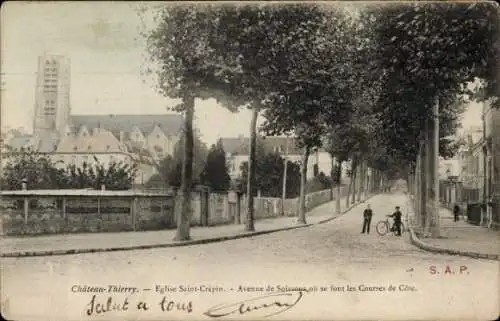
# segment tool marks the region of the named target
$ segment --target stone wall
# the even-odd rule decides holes
[[[0,201],[0,235],[26,235],[68,233],[137,231],[169,229],[176,227],[176,213],[180,208],[180,202],[172,195],[124,196],[91,196],[87,195],[51,196],[47,194],[27,197],[23,196],[1,196]],[[238,198],[234,191],[226,194],[193,192],[191,196],[192,213],[191,218],[191,226],[208,226],[238,223],[244,223],[246,216],[246,199],[243,195]],[[284,204],[280,198],[254,198],[254,219],[281,217],[281,207],[284,206],[285,216],[296,216],[298,211],[298,198],[284,200]],[[330,190],[324,190],[306,195],[306,207],[308,211],[317,206],[329,202],[331,198]],[[344,186],[342,194],[348,191]]]
[[[256,219],[263,219],[276,217],[280,217],[282,206],[284,206],[284,216],[296,216],[298,212],[299,202],[299,198],[287,199],[283,202],[281,198],[256,197],[254,200],[254,210],[255,208],[254,217]],[[306,203],[306,211],[309,211],[318,206],[326,203],[332,201],[331,189],[329,189],[307,194],[305,199]],[[242,206],[241,213],[243,222],[246,215],[246,206],[245,208],[246,199],[243,197],[241,202]],[[342,186],[340,190],[340,198],[347,196],[347,186]],[[337,196],[337,189],[333,189],[333,200],[335,200]]]
[[[18,197],[4,197],[0,200],[1,222],[3,235],[23,235],[88,232],[107,232],[153,230],[175,227],[173,212],[174,201],[173,197],[168,198],[156,197],[137,197],[133,198],[127,197],[100,198],[84,197],[36,197],[38,199]],[[25,199],[28,206],[25,212]]]

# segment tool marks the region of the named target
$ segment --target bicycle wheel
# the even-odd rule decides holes
[[[388,233],[389,229],[388,225],[386,221],[381,221],[377,223],[376,228],[377,233],[381,236],[383,236]]]

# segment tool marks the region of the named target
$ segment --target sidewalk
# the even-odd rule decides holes
[[[440,207],[440,238],[420,238],[412,231],[411,236],[413,244],[423,249],[434,252],[466,256],[477,258],[482,258],[500,260],[500,231],[487,230],[487,228],[474,225],[464,222],[461,216],[460,221],[454,222],[453,217],[453,213],[448,209]]]
[[[305,227],[326,222],[336,218],[355,206],[345,207],[345,197],[341,201],[341,214],[335,215],[335,201],[323,204],[306,213],[306,225],[298,225],[296,217],[283,217],[255,220],[255,232],[245,232],[243,224],[235,224],[209,227],[194,227],[190,229],[191,240],[182,242],[172,241],[176,233],[175,229],[170,230],[114,233],[91,233],[37,236],[4,238],[0,240],[0,257],[7,257],[58,255],[126,250],[133,250],[166,247],[183,246],[222,241]]]

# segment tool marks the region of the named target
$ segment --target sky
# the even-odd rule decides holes
[[[176,102],[162,96],[153,89],[154,79],[143,75],[146,55],[144,41],[139,35],[141,20],[134,9],[135,4],[123,2],[62,2],[58,3],[42,2],[8,2],[1,7],[1,79],[2,83],[1,100],[1,126],[13,128],[22,127],[31,133],[34,110],[35,76],[37,68],[37,57],[45,52],[66,55],[71,59],[71,88],[70,97],[72,114],[153,114],[172,113],[166,109]],[[212,144],[220,137],[248,136],[251,113],[245,110],[235,114],[225,110],[213,100],[196,101],[195,124],[207,144]],[[473,105],[464,116],[464,127],[480,124],[480,107]],[[155,26],[149,18],[145,22],[147,27]]]
[[[173,113],[166,108],[175,104],[173,100],[163,97],[153,88],[154,79],[144,76],[145,46],[144,40],[139,36],[141,21],[133,7],[127,3],[94,2],[38,3],[10,2],[2,6],[1,17],[1,69],[2,73],[1,118],[2,127],[16,128],[21,126],[31,133],[34,110],[35,78],[37,67],[37,57],[45,52],[66,55],[71,59],[71,85],[70,97],[72,114],[152,114]],[[196,101],[196,126],[200,131],[203,140],[210,145],[220,137],[232,137],[242,134],[248,136],[251,114],[246,110],[236,114],[227,111],[212,100]]]

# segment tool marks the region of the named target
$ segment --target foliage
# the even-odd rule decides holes
[[[2,170],[2,181],[1,185],[2,189],[11,190],[21,189],[23,180],[26,180],[29,189],[46,189],[61,188],[65,185],[66,177],[66,172],[62,169],[57,169],[55,162],[48,158],[28,148],[28,149],[13,150],[11,149],[3,156],[8,160]]]
[[[342,173],[341,172],[341,168],[339,164],[337,163],[338,164],[334,164],[330,174],[330,177],[333,183],[337,185],[341,183],[341,177]]]
[[[278,153],[268,153],[263,155],[259,153],[256,155],[259,155],[256,160],[256,171],[257,183],[253,191],[254,196],[257,195],[257,191],[260,190],[263,197],[274,197],[281,198],[282,194],[284,169],[284,160]],[[287,175],[286,188],[287,198],[294,198],[298,196],[300,184],[300,166],[294,162],[288,161],[287,168]],[[246,186],[247,173],[248,169],[248,161],[241,164],[241,170],[242,174],[240,182],[241,186]]]
[[[468,92],[465,85],[477,77],[493,79],[489,74],[498,61],[498,56],[493,47],[492,29],[498,29],[498,25],[492,28],[492,22],[498,19],[498,11],[492,4],[484,3],[476,4],[436,3],[410,4],[385,6],[369,5],[362,14],[362,20],[367,22],[367,30],[373,30],[372,35],[378,45],[373,47],[371,54],[383,79],[383,89],[375,106],[374,113],[382,124],[377,130],[376,137],[385,153],[390,153],[398,163],[412,162],[416,156],[420,134],[425,129],[425,124],[432,116],[432,110],[437,98],[440,104],[440,138],[454,134],[458,123],[457,116],[462,112],[457,96]],[[447,149],[446,140],[440,140],[442,156],[448,156],[453,149]]]
[[[321,172],[318,175],[307,182],[306,189],[307,193],[311,193],[324,190],[326,189],[330,189],[332,186],[332,179],[324,174],[325,173]]]
[[[201,181],[204,185],[208,185],[213,191],[226,191],[229,189],[231,180],[228,171],[226,159],[226,154],[223,147],[221,139],[219,139],[216,144],[211,147],[208,153],[206,162],[205,167],[201,175]]]
[[[107,166],[99,162],[95,158],[95,166],[84,163],[78,168],[73,165],[69,165],[65,168],[56,165],[58,164],[45,155],[36,152],[30,149],[23,149],[16,151],[11,150],[8,154],[9,159],[6,165],[2,170],[2,188],[9,190],[21,189],[23,180],[26,180],[28,189],[76,189],[89,188],[100,189],[103,184],[107,190],[125,190],[131,188],[137,173],[137,164],[131,165],[121,162],[112,162]]]
[[[180,187],[181,185],[182,167],[184,151],[184,138],[181,137],[174,147],[173,155],[168,155],[163,159],[160,162],[158,166],[158,171],[160,176],[165,184],[166,185],[176,187]],[[193,164],[193,184],[201,184],[201,175],[206,165],[208,151],[205,144],[201,140],[201,138],[197,135],[194,139]],[[158,177],[153,177],[150,179],[158,180]]]
[[[349,85],[353,80],[349,72],[351,65],[341,60],[351,55],[346,54],[351,48],[346,38],[345,30],[348,18],[340,11],[323,9],[313,7],[303,10],[304,17],[287,41],[283,41],[281,51],[280,68],[276,71],[274,87],[275,92],[268,97],[268,107],[264,113],[266,121],[261,128],[272,136],[294,132],[300,146],[318,147],[322,146],[322,136],[325,131],[326,125],[331,122],[344,123],[348,118],[351,95]]]

